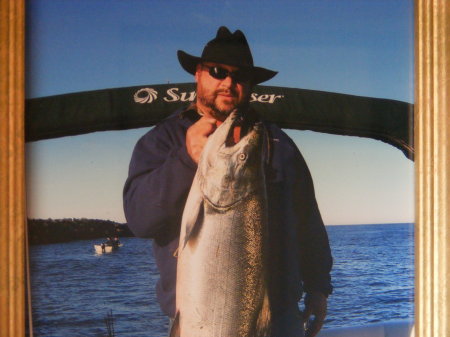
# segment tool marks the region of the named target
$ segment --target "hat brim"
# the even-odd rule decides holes
[[[181,50],[177,50],[177,56],[179,61],[183,69],[189,73],[195,75],[197,65],[202,62],[217,62],[213,60],[202,59],[201,57],[197,57],[189,54]],[[278,72],[270,70],[265,68],[259,67],[253,67],[248,68],[252,73],[252,84],[258,84],[267,81],[274,77]],[[216,63],[221,63],[220,61]]]

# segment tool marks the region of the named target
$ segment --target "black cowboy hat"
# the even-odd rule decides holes
[[[194,75],[196,71],[197,64],[204,62],[211,62],[234,66],[244,69],[246,69],[252,73],[252,83],[257,84],[269,80],[277,74],[278,72],[263,68],[253,66],[253,58],[247,41],[243,33],[238,29],[232,34],[227,27],[222,26],[218,29],[216,37],[207,43],[203,50],[201,57],[196,57],[178,49],[177,55],[181,66],[188,72]]]

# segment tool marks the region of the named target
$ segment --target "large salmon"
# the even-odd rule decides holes
[[[267,293],[266,262],[267,228],[267,203],[263,165],[263,124],[256,123],[236,145],[230,140],[238,115],[233,111],[209,138],[202,153],[183,214],[178,255],[176,300],[177,314],[171,333],[171,337],[264,337],[270,335],[270,311]]]

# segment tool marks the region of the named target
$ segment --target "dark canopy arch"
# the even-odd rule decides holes
[[[413,139],[413,105],[405,102],[393,100],[302,89],[268,86],[256,86],[252,94],[251,105],[261,114],[264,119],[275,123],[284,128],[315,131],[333,134],[366,137],[383,141],[401,150],[412,161],[414,156]],[[147,85],[73,93],[30,99],[26,101],[26,142],[99,131],[129,129],[154,125],[177,109],[188,104],[195,99],[195,83],[182,83],[180,84]]]

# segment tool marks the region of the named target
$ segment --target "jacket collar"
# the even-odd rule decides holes
[[[182,119],[188,119],[194,123],[201,118],[201,116],[198,111],[197,107],[195,103],[192,103],[178,113],[179,118]]]

